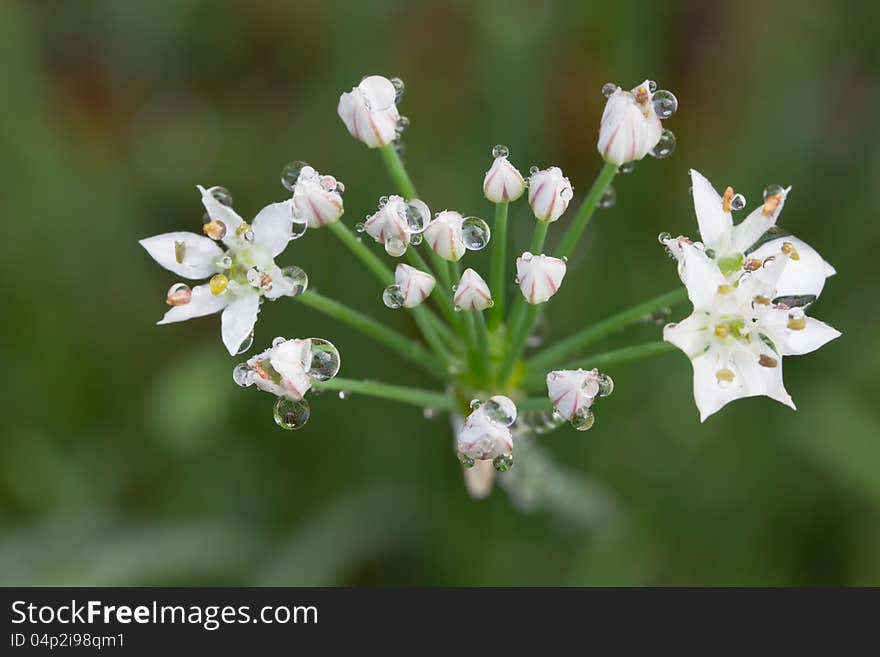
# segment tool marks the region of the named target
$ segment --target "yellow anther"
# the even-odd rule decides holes
[[[778,360],[765,354],[761,354],[758,361],[761,366],[768,368],[775,368],[778,364]]]
[[[236,235],[240,237],[246,232],[251,229],[250,225],[246,222],[241,222],[241,224],[237,227],[236,231]]]
[[[714,336],[721,338],[726,338],[729,334],[729,327],[724,324],[717,324],[714,329]]]
[[[731,212],[731,202],[734,196],[734,191],[732,187],[728,186],[725,190],[723,196],[723,212],[727,213]]]
[[[717,293],[721,295],[725,295],[731,292],[731,286],[726,284],[721,284],[723,285],[719,285],[717,289]]]
[[[216,274],[209,280],[209,287],[212,294],[216,296],[222,293],[227,288],[229,281],[225,275],[221,274]]]
[[[760,259],[751,258],[744,261],[742,267],[745,271],[752,272],[756,271],[761,268],[763,264]]]
[[[724,381],[725,382],[733,382],[735,375],[733,371],[727,368],[723,368],[718,370],[715,375],[718,382]]]
[[[183,263],[186,251],[186,246],[185,242],[181,242],[175,241],[174,244],[175,259],[178,264],[182,264]]]
[[[765,197],[762,211],[765,216],[773,216],[782,200],[782,194],[773,194]]]
[[[269,291],[272,287],[272,278],[267,273],[263,273],[260,279],[259,285],[261,289]]]
[[[203,232],[209,237],[214,240],[220,240],[225,237],[227,230],[226,225],[222,222],[217,220],[213,220],[203,225]]]
[[[761,305],[770,305],[771,301],[770,299],[762,295],[758,295],[753,298],[753,303]]]
[[[806,317],[790,317],[787,323],[787,327],[792,330],[803,330],[806,325]]]
[[[800,259],[800,257],[794,245],[790,242],[784,242],[781,248],[782,252],[789,255],[791,259],[796,261]]]

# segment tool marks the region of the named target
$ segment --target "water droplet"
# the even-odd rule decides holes
[[[242,387],[247,387],[253,384],[253,371],[249,365],[245,362],[237,364],[233,370],[233,379],[236,384]]]
[[[348,399],[350,395],[347,391],[341,390],[338,393],[338,397],[340,400],[344,400]]]
[[[664,129],[656,146],[651,150],[650,154],[654,157],[660,159],[668,157],[675,151],[676,139],[674,133],[668,129]]]
[[[599,396],[603,397],[607,397],[611,395],[614,389],[614,383],[612,378],[606,374],[600,374],[598,380]]]
[[[529,171],[531,175],[537,174],[539,172],[539,168],[537,166],[534,166],[530,167]]]
[[[226,224],[223,221],[213,220],[203,225],[203,231],[210,239],[217,241],[221,240],[226,236],[227,230]]]
[[[305,400],[292,400],[285,398],[278,398],[274,408],[274,419],[277,425],[282,428],[288,430],[296,430],[302,428],[308,421],[310,414],[309,403]]]
[[[402,140],[398,138],[392,142],[395,151],[399,157],[403,157],[406,152],[406,145]]]
[[[407,246],[407,242],[396,236],[389,236],[385,241],[384,247],[387,254],[392,257],[400,257],[406,252]]]
[[[299,178],[303,168],[309,166],[304,161],[293,161],[284,166],[281,173],[281,181],[283,186],[289,191],[293,192],[296,184]]]
[[[609,98],[616,92],[618,88],[616,84],[608,82],[604,84],[601,89],[601,93],[605,98]]]
[[[272,343],[272,347],[274,348],[279,346],[288,340],[284,337],[282,336],[278,336],[273,339]]]
[[[397,121],[397,133],[399,134],[405,131],[410,125],[410,119],[405,116],[400,116]]]
[[[779,185],[774,184],[766,187],[763,192],[763,198],[766,199],[773,196],[781,195],[784,191],[783,187]]]
[[[670,239],[671,239],[671,234],[668,232],[663,232],[659,233],[657,238],[659,243],[663,245],[665,245],[666,241]]]
[[[492,155],[494,158],[503,157],[507,157],[509,154],[509,150],[506,145],[498,144],[493,147],[492,151]]]
[[[504,425],[508,426],[512,425],[516,418],[517,409],[513,402],[509,398],[502,396],[496,396],[487,400],[482,407],[489,419]]]
[[[423,409],[423,414],[424,418],[429,420],[437,418],[438,413],[436,409],[428,407]]]
[[[424,202],[418,199],[412,199],[406,202],[405,211],[408,229],[412,233],[421,233],[426,229],[431,218],[430,210]]]
[[[705,250],[705,253],[708,258],[713,259],[715,258],[716,254],[715,250],[709,248]]]
[[[233,201],[232,197],[230,193],[226,188],[222,187],[216,187],[211,189],[211,195],[220,203],[225,206],[230,207],[232,206]]]
[[[612,185],[608,185],[601,197],[598,203],[598,208],[609,208],[615,205],[617,198],[617,194],[615,189]]]
[[[476,410],[477,409],[481,406],[481,402],[479,399],[475,398],[470,401],[469,406],[472,410]]]
[[[741,210],[745,207],[746,203],[745,197],[741,194],[735,194],[731,200],[730,203],[731,210],[737,211]]]
[[[192,292],[190,287],[183,283],[176,283],[169,288],[166,297],[166,303],[170,306],[180,306],[188,304],[191,300],[192,296]]]
[[[379,197],[378,202],[378,206],[380,209],[384,207],[388,202],[390,198],[386,195],[384,195]]]
[[[499,472],[506,472],[510,470],[513,466],[514,460],[512,455],[506,454],[497,456],[493,460],[493,467]]]
[[[413,233],[410,237],[409,242],[411,245],[416,246],[420,245],[423,241],[423,236],[419,233]]]
[[[483,219],[476,217],[466,217],[462,224],[462,238],[467,249],[474,251],[481,250],[489,243],[491,235],[489,226]]]
[[[587,408],[579,411],[572,416],[570,423],[572,427],[579,431],[587,431],[595,424],[595,416],[591,409]]]
[[[291,290],[288,294],[288,296],[294,297],[305,292],[308,288],[308,276],[303,269],[296,265],[293,265],[282,268],[282,274],[292,286]]]
[[[215,263],[219,268],[225,270],[231,268],[233,263],[232,258],[228,255],[224,255],[217,259]]]
[[[636,163],[632,162],[627,162],[619,166],[618,173],[623,174],[627,174],[631,173],[634,169]]]
[[[459,452],[457,453],[457,457],[460,462],[465,468],[469,468],[473,467],[475,463],[474,459],[464,454]]]
[[[653,108],[659,119],[667,119],[674,115],[678,108],[678,102],[676,96],[671,92],[667,90],[659,90],[654,93],[652,99]]]
[[[340,358],[339,353],[335,346],[330,342],[324,339],[318,338],[311,338],[311,353],[312,359],[310,368],[308,373],[313,378],[319,381],[323,381],[331,379],[337,374],[340,368]]]
[[[389,80],[394,87],[395,91],[395,104],[399,104],[404,94],[405,89],[405,85],[403,81],[398,77],[393,77]]]
[[[339,181],[337,181],[336,189],[335,191],[340,195],[344,193],[345,191],[345,186],[343,182]]]
[[[251,334],[246,337],[239,346],[236,355],[244,353],[250,349],[254,341],[254,336],[252,332]]]
[[[358,222],[355,226],[355,228],[356,232],[361,233],[365,232],[365,223],[363,222]]]
[[[648,80],[647,83],[648,88],[651,93],[654,93],[657,89],[657,83],[653,80]]]
[[[514,284],[518,286],[520,284],[520,280],[519,276],[515,276],[514,279]]]
[[[402,307],[405,299],[401,288],[399,285],[393,284],[388,286],[384,289],[382,297],[384,305],[389,308],[395,310]]]
[[[534,255],[531,252],[527,251],[521,255],[522,260],[525,262],[529,262],[533,259]]]

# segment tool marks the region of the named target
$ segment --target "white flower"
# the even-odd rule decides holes
[[[310,228],[318,228],[338,220],[344,212],[343,202],[341,192],[345,187],[332,176],[319,174],[312,166],[303,166],[294,186],[293,193],[294,219],[300,223],[306,222]]]
[[[826,279],[836,271],[810,246],[794,236],[786,235],[775,226],[790,188],[767,188],[764,202],[749,214],[741,223],[734,225],[730,210],[735,209],[737,196],[731,187],[727,188],[723,196],[719,195],[707,179],[695,170],[691,171],[693,201],[703,244],[729,282],[734,283],[745,271],[758,266],[766,257],[779,251],[783,244],[791,244],[791,259],[777,283],[777,292],[780,296],[801,295],[820,295]],[[690,242],[685,238],[666,238],[665,244],[676,258],[681,259],[680,244]]]
[[[509,162],[506,147],[494,160],[493,164],[487,172],[484,180],[483,189],[485,197],[489,200],[496,203],[514,201],[522,195],[525,189],[525,182],[520,172]]]
[[[557,292],[566,273],[566,264],[564,260],[546,255],[534,255],[529,252],[525,252],[516,260],[517,282],[526,301],[533,305],[545,302]]]
[[[713,261],[697,246],[684,242],[681,246],[682,273],[693,308],[692,315],[677,324],[670,324],[664,330],[664,340],[678,346],[692,361],[694,376],[694,396],[702,421],[731,401],[745,397],[764,395],[795,408],[783,384],[782,356],[810,353],[841,334],[835,329],[819,321],[805,316],[803,308],[772,300],[779,296],[778,283],[793,263],[790,250],[781,249],[764,260],[759,268],[743,274],[736,285],[730,284]]]
[[[395,285],[399,288],[403,307],[412,308],[423,302],[432,292],[436,283],[434,276],[403,263],[397,265],[395,272]]]
[[[428,225],[423,234],[424,238],[435,253],[443,259],[454,262],[459,261],[466,251],[466,246],[463,239],[462,226],[464,218],[459,212],[445,210],[437,215]]]
[[[463,272],[459,282],[455,289],[454,303],[456,308],[468,311],[481,311],[494,305],[489,288],[485,281],[475,270],[468,268]]]
[[[511,457],[513,446],[513,442],[510,427],[516,419],[516,407],[512,400],[501,394],[492,397],[483,404],[476,407],[466,420],[457,437],[457,450],[465,465],[473,465],[474,460],[495,460],[496,469],[508,469],[512,461]]]
[[[528,195],[529,203],[536,218],[541,221],[548,222],[555,222],[566,210],[573,195],[573,190],[569,179],[564,176],[560,168],[554,166],[531,174],[529,181],[529,191]]]
[[[204,226],[205,232],[215,237],[216,241],[190,232],[172,232],[144,239],[139,242],[159,264],[182,277],[190,279],[212,278],[209,283],[195,286],[188,295],[179,284],[173,287],[168,296],[168,303],[173,306],[158,323],[163,324],[177,322],[222,311],[221,321],[223,342],[230,354],[236,354],[248,347],[262,298],[275,299],[282,296],[293,296],[303,291],[303,286],[287,276],[274,262],[274,257],[281,253],[291,238],[292,214],[292,201],[271,204],[260,211],[251,224],[246,224],[232,208],[219,202],[214,194],[221,188],[199,188],[210,222]],[[227,250],[221,248],[218,241],[222,241]]]
[[[598,151],[606,161],[619,165],[636,160],[640,160],[656,146],[660,140],[663,129],[652,102],[652,93],[648,80],[630,91],[623,91],[618,87],[608,98],[600,124],[598,144]]]
[[[337,110],[351,135],[371,148],[382,147],[393,141],[397,135],[399,115],[396,105],[396,90],[394,84],[387,78],[377,75],[364,78],[357,87],[348,92],[341,94]]]
[[[238,366],[234,372],[234,379],[241,385],[254,385],[259,389],[277,396],[299,401],[311,387],[313,381],[309,373],[312,358],[311,351],[311,339],[292,339],[276,338],[272,347],[252,357],[244,364]]]

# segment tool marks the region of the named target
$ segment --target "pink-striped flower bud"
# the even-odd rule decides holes
[[[469,311],[481,311],[494,305],[489,288],[485,281],[475,270],[468,268],[463,272],[459,282],[455,290],[454,302],[457,309]]]
[[[573,195],[573,191],[570,181],[563,174],[561,168],[553,166],[543,170],[532,172],[529,181],[529,203],[535,216],[539,221],[554,222],[565,212]]]
[[[397,136],[399,115],[396,105],[397,90],[390,79],[377,75],[372,75],[365,78],[349,92],[341,94],[337,110],[350,134],[371,148],[383,147],[392,142]]]
[[[533,305],[545,302],[557,292],[566,273],[566,264],[564,260],[546,255],[534,255],[529,252],[525,252],[516,260],[517,282],[526,301]]]

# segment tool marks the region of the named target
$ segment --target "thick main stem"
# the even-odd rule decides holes
[[[495,305],[489,311],[489,326],[492,330],[499,326],[504,317],[506,291],[507,285],[505,274],[506,268],[507,238],[508,208],[509,202],[501,202],[495,204],[494,222],[492,232],[492,255],[490,281],[490,288]]]
[[[578,209],[557,250],[557,257],[561,258],[570,257],[576,245],[593,215],[601,199],[617,173],[618,166],[610,163],[605,163],[584,200]]]
[[[680,288],[639,304],[593,324],[580,331],[549,346],[535,355],[527,361],[526,365],[529,371],[549,368],[557,364],[563,359],[606,336],[624,328],[667,306],[672,306],[687,299],[687,294],[685,288]]]
[[[453,410],[456,401],[443,393],[370,381],[358,380],[352,380],[337,377],[326,381],[313,382],[313,389],[335,390],[348,392],[410,404],[434,410]]]

